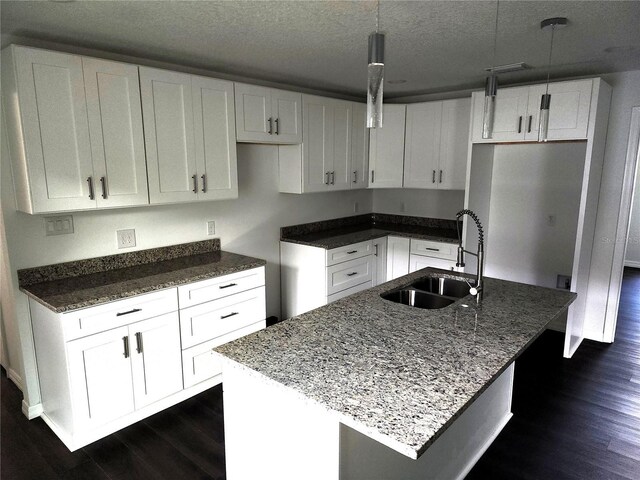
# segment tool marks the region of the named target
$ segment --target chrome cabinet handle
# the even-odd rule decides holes
[[[426,250],[431,251],[439,252],[441,250],[437,248],[425,247]]]
[[[207,189],[206,182],[206,174],[204,174],[201,176],[202,184],[202,192],[205,193],[206,193]]]
[[[375,249],[374,256],[376,256],[377,258],[378,254],[378,244],[375,244],[374,247]]]
[[[237,284],[235,283],[230,283],[230,284],[222,286],[219,286],[219,289],[225,289],[230,287],[237,286]]]
[[[331,173],[327,171],[326,173],[325,171],[325,184],[328,185],[329,185],[329,173]]]
[[[225,315],[223,315],[219,318],[224,319],[237,315],[238,315],[238,312],[232,312],[232,313]]]
[[[532,115],[529,115],[528,122],[528,133],[531,133],[532,125]]]
[[[115,315],[118,316],[122,316],[134,313],[139,312],[143,309],[140,308],[134,308],[134,309],[124,312],[119,312]]]
[[[518,126],[518,133],[521,133],[522,129],[522,123],[523,117],[521,116],[519,117]]]
[[[106,179],[104,176],[100,178],[101,187],[102,191],[102,197],[103,199],[107,199],[106,180]]]
[[[279,118],[276,118],[275,121],[276,128],[275,133],[277,135],[279,135]]]
[[[194,187],[193,188],[193,193],[197,194],[198,187],[197,176],[195,173],[192,177]]]
[[[372,170],[371,173],[371,182],[373,185],[374,181],[374,170]]]
[[[129,351],[128,336],[127,336],[122,337],[122,338],[124,346],[124,358],[129,358]]]
[[[433,170],[432,173],[432,183],[436,184],[436,170]]]
[[[442,183],[443,175],[443,170],[439,170],[439,183]]]
[[[357,275],[357,272],[350,272],[352,273],[348,273],[347,276],[351,277],[352,276]]]
[[[270,116],[268,120],[269,124],[269,130],[268,132],[271,136],[273,133],[273,118],[271,117]]]
[[[93,183],[92,177],[88,177],[87,179],[89,190],[89,198],[92,200],[96,199],[95,198],[94,192]]]
[[[142,334],[141,332],[137,332],[135,333],[136,341],[136,349],[138,354],[144,353],[143,352],[143,339]]]
[[[353,254],[358,252],[358,250],[355,250],[346,252],[348,254]]]
[[[353,183],[357,183],[357,171],[353,171]]]
[[[331,184],[334,185],[335,183],[335,172],[334,171],[330,172],[331,174]]]

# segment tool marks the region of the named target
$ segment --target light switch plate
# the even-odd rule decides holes
[[[73,219],[72,215],[58,215],[56,216],[50,216],[44,217],[45,225],[45,235],[49,236],[74,233]]]
[[[134,247],[136,246],[136,242],[135,229],[124,229],[117,231],[117,239],[118,249]]]
[[[207,224],[207,235],[215,235],[215,221],[208,221]]]

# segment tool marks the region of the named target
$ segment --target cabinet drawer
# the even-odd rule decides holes
[[[265,285],[265,267],[261,267],[201,281],[178,287],[178,298],[180,308],[184,308],[224,297],[261,286]]]
[[[216,300],[180,310],[180,325],[182,344],[182,349],[216,338],[265,319],[266,315],[265,296],[265,287],[259,287],[250,290]]]
[[[452,243],[438,242],[425,240],[411,239],[410,246],[410,253],[414,255],[420,255],[446,259],[453,260],[455,261],[457,257],[457,244]]]
[[[237,339],[260,330],[266,327],[266,321],[261,321],[237,330],[226,335],[190,348],[183,350],[182,355],[183,374],[184,388],[187,388],[221,373],[221,367],[220,356],[212,350],[223,344]]]
[[[410,255],[410,265],[409,272],[411,273],[421,269],[429,267],[450,270],[458,271],[454,261],[432,257],[430,257],[419,255]]]
[[[352,287],[372,280],[372,256],[365,257],[341,263],[327,268],[327,296],[331,295]]]
[[[71,340],[157,316],[166,313],[177,311],[178,307],[176,288],[171,288],[133,297],[63,314],[64,335],[66,340]]]
[[[362,243],[353,244],[329,250],[327,250],[326,267],[350,260],[366,256],[372,254],[372,241],[360,242]]]
[[[327,299],[327,304],[331,303],[335,301],[353,294],[367,289],[373,287],[373,281],[367,282],[361,284],[328,296]]]

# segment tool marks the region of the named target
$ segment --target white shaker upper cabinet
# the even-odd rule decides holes
[[[147,178],[138,71],[138,66],[84,57],[82,59],[92,153],[97,205],[101,207],[116,207],[148,204]]]
[[[140,79],[144,124],[150,199],[150,204],[171,203],[197,200],[198,183],[195,154],[191,76],[186,74],[144,67],[140,67]]]
[[[245,84],[235,83],[236,123],[237,142],[245,142],[285,144],[298,144],[302,142],[302,97],[300,93],[292,92]]]
[[[426,102],[407,105],[404,160],[404,178],[403,185],[407,188],[437,188],[439,180],[439,169],[440,145],[442,122],[442,102]]]
[[[405,123],[406,105],[385,104],[383,112],[383,128],[370,129],[369,174],[369,188],[402,188],[403,178],[404,146],[405,142]]]
[[[10,46],[2,52],[2,90],[12,162],[18,209],[28,213],[41,213],[96,208],[90,140],[84,89],[84,83],[81,57],[72,55],[24,47]]]
[[[441,131],[438,182],[438,189],[465,190],[467,159],[469,147],[469,138],[471,101],[470,97],[458,99],[446,100],[442,102],[442,126]]]
[[[232,82],[197,76],[192,76],[195,146],[197,171],[199,178],[198,200],[206,200],[238,198],[237,164],[234,93]]]

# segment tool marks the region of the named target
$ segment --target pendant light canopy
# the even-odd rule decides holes
[[[548,132],[549,112],[551,101],[551,96],[549,93],[549,87],[550,71],[553,48],[553,44],[555,29],[563,27],[567,25],[568,21],[566,17],[556,17],[552,18],[546,19],[541,22],[541,29],[551,29],[551,37],[547,70],[547,80],[545,94],[542,94],[539,118],[539,140],[545,143],[548,139]]]
[[[492,134],[495,106],[495,102],[498,84],[497,76],[494,69],[496,60],[498,26],[499,0],[496,0],[496,11],[494,35],[493,58],[492,67],[490,70],[490,76],[487,76],[485,88],[485,96],[483,116],[483,123],[482,138],[487,139],[491,138]]]
[[[377,4],[376,25],[376,32],[370,34],[368,41],[368,61],[367,84],[367,128],[381,128],[383,123],[383,93],[384,71],[384,47],[385,35],[378,32],[379,26],[379,17],[380,1],[378,0]]]

